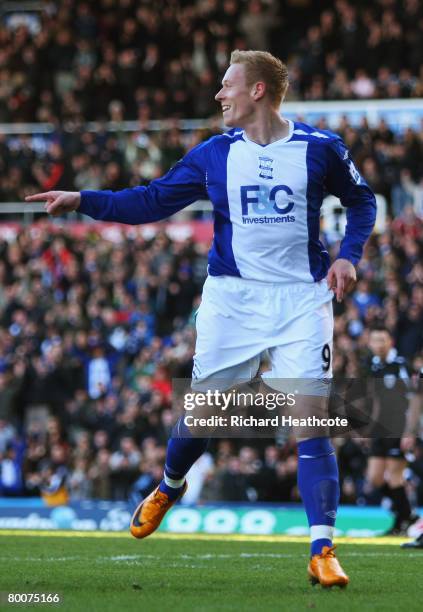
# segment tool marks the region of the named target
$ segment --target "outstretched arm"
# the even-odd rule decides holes
[[[341,301],[346,293],[352,289],[356,280],[356,274],[355,267],[361,259],[364,246],[374,227],[376,216],[376,201],[373,193],[356,168],[343,141],[339,138],[328,146],[328,162],[326,184],[328,191],[339,198],[343,206],[347,207],[347,222],[344,239],[342,240],[338,257],[329,270],[327,279],[329,287],[335,290],[337,301]]]
[[[45,201],[45,211],[55,217],[76,210],[98,220],[121,222],[134,225],[152,222],[166,218],[199,199],[208,198],[205,184],[206,166],[206,142],[196,147],[179,162],[163,177],[152,181],[149,185],[125,189],[117,192],[107,191],[84,191],[80,192],[54,191],[35,194],[26,198],[26,202]]]
[[[59,216],[79,209],[81,198],[81,192],[53,191],[40,193],[34,194],[25,198],[26,203],[27,202],[45,201],[44,209],[47,213],[53,216]]]

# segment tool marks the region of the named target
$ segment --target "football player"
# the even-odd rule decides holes
[[[380,325],[371,329],[369,337],[369,347],[372,354],[369,365],[369,375],[377,381],[372,393],[373,419],[373,428],[367,472],[367,479],[374,489],[392,500],[392,510],[394,514],[394,523],[386,535],[405,535],[411,524],[418,520],[418,516],[413,513],[405,489],[404,472],[406,461],[402,448],[402,437],[406,435],[407,410],[413,410],[416,397],[413,387],[411,372],[405,360],[394,347],[392,337],[388,329]]]
[[[233,380],[252,380],[258,371],[260,354],[267,349],[271,364],[268,380],[295,379],[301,382],[314,381],[312,385],[304,384],[299,401],[311,414],[326,402],[328,385],[323,382],[331,377],[333,324],[332,298],[341,301],[356,281],[356,267],[375,222],[376,206],[374,195],[357,170],[343,141],[336,134],[282,118],[280,108],[288,87],[288,73],[285,65],[269,53],[260,51],[234,51],[216,98],[229,131],[196,146],[164,176],[144,186],[118,191],[48,192],[27,197],[27,201],[45,200],[45,211],[54,216],[77,210],[95,219],[134,224],[148,223],[169,217],[197,200],[211,199],[214,212],[214,236],[209,255],[208,273],[196,322],[197,335],[193,374],[193,389],[230,387]],[[311,548],[308,572],[311,581],[326,586],[345,586],[349,581],[334,553],[333,538],[339,495],[338,469],[334,449],[326,432],[315,430],[298,439],[298,482],[310,526]],[[138,538],[146,537],[158,527],[165,513],[186,491],[185,475],[206,448],[208,439],[191,436],[180,421],[176,435],[169,440],[163,482],[138,506],[131,523],[131,533]],[[328,253],[319,238],[320,209],[326,193],[335,194],[347,209],[346,231],[336,260],[331,264]]]

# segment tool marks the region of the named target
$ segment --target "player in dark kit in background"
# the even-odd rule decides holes
[[[416,435],[418,433],[421,417],[423,410],[423,368],[420,369],[418,384],[418,392],[413,410],[408,413],[407,426],[407,431],[411,435],[403,441],[402,448],[407,451],[415,448],[417,442]],[[423,531],[412,541],[401,544],[401,548],[408,549],[418,549],[423,550]],[[423,442],[420,439],[420,444]]]
[[[410,542],[403,543],[400,548],[411,549],[422,549],[423,551],[423,533],[422,533],[414,540]]]
[[[372,404],[372,419],[371,440],[367,473],[367,482],[373,486],[373,498],[386,496],[391,499],[394,516],[393,527],[384,535],[405,535],[408,529],[419,517],[413,513],[405,490],[404,471],[407,463],[402,449],[401,439],[405,434],[408,410],[413,409],[412,404],[416,397],[409,368],[404,358],[400,356],[394,347],[392,337],[388,329],[381,326],[370,330],[369,346],[372,356],[366,368],[366,375],[379,380],[375,381],[368,380],[368,395]]]

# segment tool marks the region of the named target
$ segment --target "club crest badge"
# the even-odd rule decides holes
[[[273,179],[273,164],[274,160],[268,157],[259,157],[259,175],[261,178],[268,179]]]

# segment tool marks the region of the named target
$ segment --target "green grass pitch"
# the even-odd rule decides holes
[[[122,534],[23,533],[2,531],[1,536],[1,558],[0,589],[2,596],[2,609],[29,607],[4,603],[4,593],[60,593],[62,605],[32,605],[30,609],[43,608],[78,611],[168,611],[199,612],[203,611],[272,612],[305,610],[346,611],[378,610],[415,611],[423,609],[423,551],[400,550],[398,540],[340,541],[338,548],[339,557],[351,580],[347,589],[334,588],[330,590],[309,586],[306,574],[308,544],[306,539],[280,537],[192,536],[171,536],[156,534],[141,542]]]

